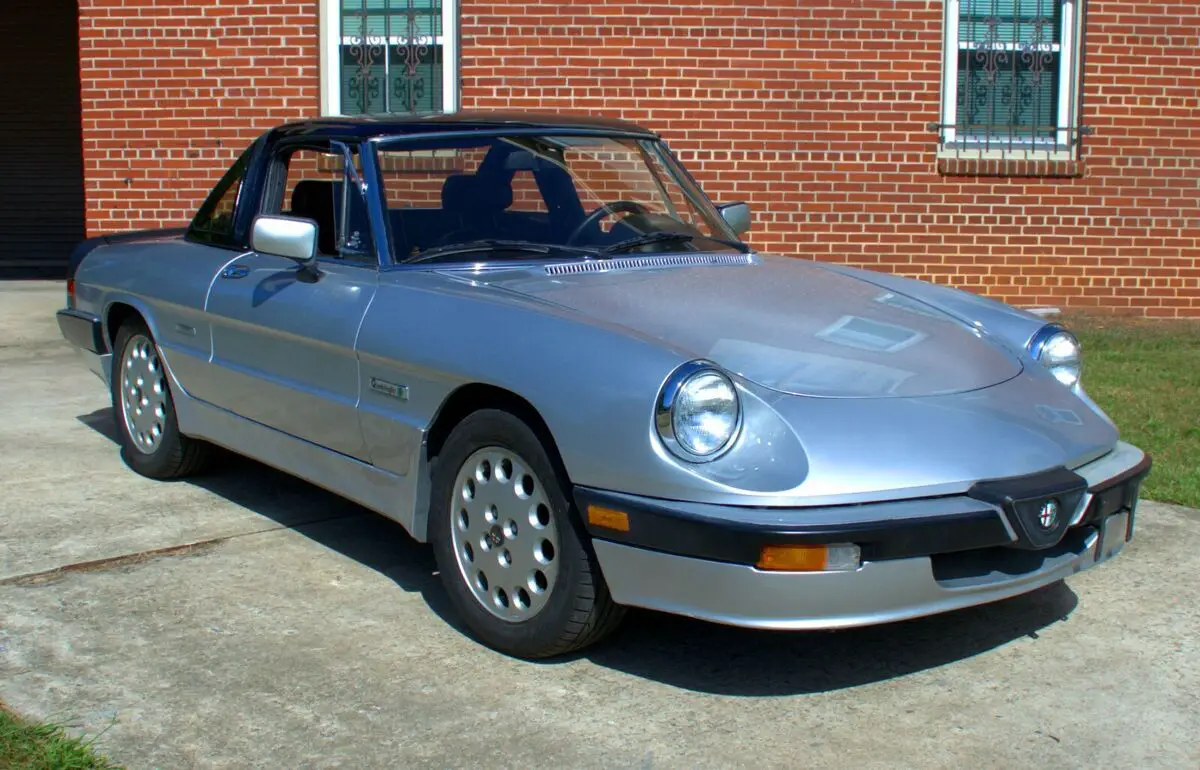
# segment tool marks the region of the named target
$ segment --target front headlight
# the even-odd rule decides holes
[[[1077,338],[1064,328],[1052,323],[1039,331],[1030,342],[1030,353],[1048,369],[1055,378],[1068,387],[1074,387],[1080,380],[1082,365],[1082,353],[1081,346]]]
[[[701,462],[714,459],[730,446],[738,431],[741,422],[740,403],[733,382],[722,372],[706,362],[692,362],[678,369],[668,379],[659,398],[656,413],[656,426],[663,443],[677,456],[690,462]]]

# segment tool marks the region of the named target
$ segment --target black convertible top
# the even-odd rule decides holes
[[[461,111],[456,113],[415,116],[401,116],[393,115],[310,119],[284,124],[269,132],[273,140],[302,136],[316,138],[344,138],[367,139],[382,136],[434,133],[493,132],[511,129],[545,129],[557,132],[575,130],[590,132],[609,132],[653,138],[657,136],[654,132],[630,122],[615,119],[576,115],[527,112],[475,111]]]

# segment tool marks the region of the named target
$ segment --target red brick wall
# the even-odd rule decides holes
[[[258,133],[282,121],[318,114],[318,2],[266,2],[259,0],[137,0],[79,0],[85,184],[88,233],[185,224],[221,174]]]
[[[751,241],[762,249],[848,262],[956,285],[1023,305],[1044,304],[1163,316],[1200,314],[1200,4],[1187,0],[1134,4],[1121,0],[1089,0],[1083,121],[1097,132],[1086,140],[1081,178],[943,177],[936,168],[936,136],[925,127],[939,118],[942,3],[938,0],[727,0],[647,1],[462,0],[462,103],[467,108],[499,107],[580,112],[625,117],[659,129],[715,199],[746,199],[757,211]],[[184,221],[232,155],[257,131],[285,118],[317,114],[317,4],[238,0],[203,6],[184,0],[81,0],[85,156],[90,232]]]

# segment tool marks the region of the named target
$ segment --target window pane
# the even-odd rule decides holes
[[[390,50],[390,63],[388,80],[390,91],[390,113],[401,113],[440,112],[442,104],[442,51],[440,46],[429,46],[426,53],[419,47],[393,46]]]
[[[707,202],[698,202],[682,191],[680,177],[656,156],[649,143],[614,136],[451,137],[404,143],[404,149],[383,148],[377,153],[393,254],[402,261],[429,249],[484,239],[531,241],[568,252],[575,247],[599,248],[650,233],[683,234],[685,239],[664,238],[644,246],[649,251],[728,251],[729,245],[713,239],[724,236],[719,215]]]
[[[235,206],[242,179],[240,175],[215,201],[211,209],[196,218],[192,226],[196,229],[212,234],[231,235],[233,230]]]
[[[960,42],[1025,44],[1058,43],[1061,39],[1061,0],[961,0],[959,32]]]
[[[513,176],[510,183],[512,191],[513,202],[508,210],[517,211],[544,213],[548,211],[544,198],[531,171],[516,171]]]
[[[961,0],[959,26],[957,88],[957,128],[967,137],[1005,142],[1054,139],[1057,119],[1062,30],[1062,0]]]
[[[345,164],[342,154],[299,148],[288,157],[281,213],[313,220],[318,227],[318,250],[320,254],[358,261],[373,261],[365,207],[354,189],[347,189],[345,181]]]
[[[992,52],[974,51],[960,53],[958,75],[958,125],[970,135],[996,138],[1053,139],[1057,122],[1059,53],[1037,53],[1027,58],[1019,55],[1011,63],[1008,55],[991,64],[987,60]]]
[[[199,209],[190,226],[190,235],[195,239],[211,243],[224,244],[232,239],[234,229],[236,206],[252,149],[247,149],[231,167],[217,184]]]
[[[442,104],[442,0],[342,0],[342,36],[340,41],[342,114],[439,112]]]

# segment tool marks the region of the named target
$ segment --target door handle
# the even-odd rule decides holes
[[[234,264],[227,267],[220,274],[223,279],[238,279],[246,277],[250,271],[246,266]]]

